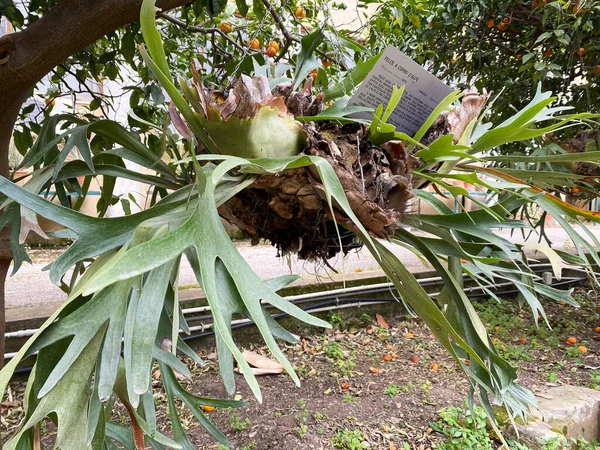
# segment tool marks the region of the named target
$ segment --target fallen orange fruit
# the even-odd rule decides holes
[[[578,347],[578,349],[581,353],[585,353],[587,352],[587,348],[584,346],[582,345]]]
[[[432,370],[436,371],[440,368],[439,367],[437,363],[432,363],[430,367],[431,367]]]
[[[567,342],[571,344],[575,344],[577,343],[577,339],[575,337],[571,336],[572,337],[568,337]]]
[[[385,356],[384,354],[383,360],[387,362],[391,361],[392,359],[392,355],[388,354],[386,354]]]
[[[371,367],[369,367],[370,372],[375,374],[378,373],[379,373],[379,368]]]
[[[214,406],[202,405],[202,410],[205,412],[209,412],[207,413],[214,411],[215,407]]]

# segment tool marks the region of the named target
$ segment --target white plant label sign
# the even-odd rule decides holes
[[[352,105],[376,108],[381,104],[387,105],[391,97],[394,85],[398,87],[405,85],[406,87],[400,103],[387,122],[395,126],[397,131],[413,136],[427,119],[433,110],[452,90],[444,83],[398,49],[390,45],[386,49],[370,72],[347,104]],[[357,113],[355,117],[366,119],[372,119],[372,113]]]

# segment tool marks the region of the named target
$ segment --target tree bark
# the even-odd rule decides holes
[[[9,174],[8,159],[8,149],[14,125],[21,106],[26,97],[27,91],[21,92],[21,96],[16,92],[11,96],[3,96],[1,87],[0,90],[0,98],[6,99],[2,102],[3,109],[0,113],[0,175],[7,178]],[[5,282],[12,257],[10,246],[10,227],[6,227],[0,231],[0,368],[4,367],[5,341],[4,336],[6,328],[5,311]]]
[[[60,0],[58,4],[24,30],[0,37],[0,175],[8,177],[8,148],[18,113],[29,92],[46,74],[69,57],[119,27],[138,20],[142,0]],[[5,323],[5,291],[4,286],[11,259],[8,234],[9,230],[5,228],[0,234],[0,367],[3,366]],[[191,0],[157,0],[157,6],[163,10],[168,10],[182,5]]]

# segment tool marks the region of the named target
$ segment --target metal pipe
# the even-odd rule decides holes
[[[340,288],[327,291],[321,291],[312,293],[289,296],[284,298],[290,301],[305,299],[317,298],[330,295],[336,295],[346,293],[350,293],[364,290],[365,286],[359,286],[344,288]],[[182,309],[183,314],[189,314],[210,311],[210,306],[203,306],[199,307]],[[420,285],[425,285],[437,282],[441,282],[442,278],[438,276],[418,279]],[[381,288],[389,288],[393,287],[393,282],[387,282],[385,283],[381,283],[368,285],[368,287],[372,289]],[[551,267],[551,264],[547,263],[538,263],[536,264],[532,264],[528,267]],[[584,272],[584,269],[573,268],[574,271]],[[468,275],[464,274],[462,278],[468,278]],[[268,302],[262,301],[261,304],[268,304]]]
[[[344,309],[357,306],[388,303],[392,301],[399,301],[395,298],[379,299],[361,299],[362,301],[351,303],[347,303],[343,300],[354,300],[352,299],[341,299],[345,302],[340,304],[340,298],[353,292],[372,293],[382,292],[391,288],[392,283],[380,283],[366,286],[371,289],[365,289],[365,286],[360,286],[344,289],[337,289],[293,296],[284,297],[294,303],[304,303],[310,300],[330,298],[334,298],[335,300],[314,305],[302,309],[313,312],[333,311],[339,309]],[[7,333],[4,337],[9,338],[29,337],[36,333],[38,329],[30,329]],[[552,285],[555,286],[573,283],[587,279],[587,277],[567,277]],[[213,323],[202,323],[201,325],[190,327],[190,332],[199,331],[203,333],[208,330],[213,328]],[[231,321],[232,329],[252,324],[254,322],[249,319],[237,319]],[[433,281],[442,281],[440,277],[432,277],[419,280],[420,283],[427,284]],[[464,292],[472,292],[476,290],[482,291],[481,286],[465,287]],[[495,295],[506,295],[519,292],[515,289],[507,291],[496,292]],[[490,295],[483,291],[482,293],[467,295],[472,298]],[[18,353],[14,352],[5,354],[3,359],[7,360],[12,358]],[[510,282],[503,282],[493,286],[497,287],[514,284]],[[189,308],[181,311],[186,313],[189,311],[195,312],[200,308]],[[536,264],[535,267],[542,267],[551,266],[550,264]],[[197,312],[209,311],[211,307],[207,306]],[[286,316],[285,312],[273,316],[276,318]],[[581,269],[572,269],[578,272],[586,272]],[[434,296],[439,295],[439,292],[428,294]],[[186,336],[186,340],[192,338],[192,336]],[[328,302],[332,306],[325,306]]]

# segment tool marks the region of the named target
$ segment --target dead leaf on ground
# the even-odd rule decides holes
[[[283,366],[278,362],[269,358],[254,352],[243,350],[242,355],[247,362],[257,370],[253,369],[253,373],[256,375],[273,374],[283,373]]]
[[[389,329],[389,326],[385,320],[380,314],[375,314],[376,320],[379,326],[385,329]]]
[[[16,407],[20,406],[20,402],[1,402],[0,405],[0,410],[9,408]]]

